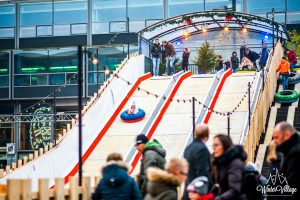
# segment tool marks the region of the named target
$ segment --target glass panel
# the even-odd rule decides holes
[[[4,6],[0,6],[0,27],[8,27],[15,26],[15,6],[13,5],[6,5]]]
[[[54,25],[54,36],[61,36],[70,35],[70,25]]]
[[[130,20],[136,20],[155,19],[159,19],[163,18],[163,0],[142,0],[144,1],[138,0],[128,0],[128,13]]]
[[[149,26],[158,22],[162,20],[146,20],[146,26]]]
[[[71,34],[86,34],[87,32],[87,24],[72,24],[71,27]]]
[[[9,76],[7,75],[0,75],[0,87],[5,87],[9,86]]]
[[[129,24],[129,28],[130,32],[137,32],[143,29],[144,27],[145,29],[145,21],[130,21]]]
[[[23,38],[32,37],[36,37],[36,31],[35,26],[33,27],[21,27],[20,30],[20,37]]]
[[[40,74],[38,75],[32,75],[31,78],[31,85],[47,85],[48,81],[47,78],[48,80],[47,74]]]
[[[205,10],[221,9],[225,9],[225,7],[230,8],[232,7],[232,2],[228,0],[206,0],[205,3]]]
[[[105,33],[109,33],[109,23],[107,22],[94,22],[93,25],[92,30],[93,34]]]
[[[9,72],[9,53],[7,52],[0,52],[0,75],[4,74],[8,74]]]
[[[48,72],[48,51],[46,50],[39,50],[41,51],[35,50],[37,51],[15,51],[14,54],[14,72],[15,74],[34,73],[43,73]]]
[[[268,12],[272,12],[272,8],[274,8],[276,12],[281,11],[285,11],[285,1],[283,0],[271,0],[273,1],[267,0],[252,0],[250,1],[248,0],[248,11],[251,13],[257,13]]]
[[[4,123],[1,125],[0,132],[0,147],[6,147],[7,142],[8,143],[9,143],[13,142],[10,140],[14,137],[12,137],[13,133],[13,125],[10,123]],[[5,167],[0,165],[2,169],[2,167]]]
[[[96,71],[94,72],[89,72],[88,75],[88,83],[91,84],[97,84],[97,73]],[[106,82],[107,77],[106,76],[103,72],[104,71],[100,72],[99,70],[98,75],[99,73],[98,78],[98,84],[102,84],[105,80]]]
[[[73,49],[63,49],[59,50],[49,50],[49,64],[48,62],[49,68],[49,72],[53,73],[62,72],[76,72],[78,67],[76,66],[78,65],[77,50]]]
[[[298,0],[287,0],[287,10],[290,11],[300,11],[300,1]]]
[[[101,22],[118,21],[122,21],[126,20],[126,0],[93,0],[93,8],[92,21],[95,22]],[[140,1],[143,2],[145,1]]]
[[[78,74],[74,74],[68,73],[67,76],[67,84],[78,84]]]
[[[30,3],[28,4],[21,4],[20,7],[20,25],[23,26],[46,25],[52,24],[52,4],[50,3],[40,3],[38,4]]]
[[[274,17],[274,21],[277,22],[281,23],[285,23],[285,13],[275,13]],[[272,19],[272,13],[268,13],[268,18],[271,19]]]
[[[0,28],[0,37],[3,38],[10,38],[14,37],[14,28]]]
[[[14,77],[15,81],[14,82],[15,86],[30,86],[30,76],[28,75],[15,75]]]
[[[110,32],[123,32],[127,31],[126,24],[126,22],[111,22],[110,25]]]
[[[52,26],[38,26],[37,29],[37,36],[51,36],[52,34]]]
[[[51,116],[39,115],[33,115],[32,118],[32,122],[30,123],[21,123],[20,130],[20,149],[23,150],[29,150],[33,149],[35,150],[43,147],[50,142],[51,137],[51,133],[52,121]],[[29,113],[40,114],[50,114],[52,111],[52,105],[50,104],[44,103],[37,107],[34,107],[34,109],[30,109]],[[22,106],[24,109],[31,105]]]
[[[49,85],[60,85],[65,84],[65,74],[49,74]]]
[[[63,24],[82,23],[87,23],[87,0],[76,0],[78,1],[66,2],[55,2],[54,5],[54,24]]]
[[[168,4],[169,13],[169,17],[170,17],[183,14],[186,13],[192,12],[203,11],[204,9],[204,5],[203,1],[205,0],[188,0],[184,1],[180,0],[169,0],[169,6]]]
[[[292,24],[296,24],[300,23],[300,12],[289,12],[287,16],[287,23]]]

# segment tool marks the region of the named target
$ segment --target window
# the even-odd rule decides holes
[[[287,0],[287,10],[290,11],[300,11],[300,1],[298,0]]]
[[[9,86],[9,74],[8,76],[9,72],[9,53],[7,52],[0,52],[0,87],[4,87]]]
[[[21,4],[20,7],[20,25],[23,26],[30,26],[43,25],[47,25],[52,24],[52,4],[50,3],[40,3],[38,4]]]
[[[184,0],[186,1],[178,0],[169,0],[169,6],[168,4],[169,12],[169,17],[170,17],[183,14],[186,13],[192,12],[203,11],[204,9],[204,5],[203,0]]]
[[[0,6],[0,27],[11,27],[15,26],[15,6],[13,5],[6,5],[4,6]]]
[[[48,51],[46,50],[41,50],[39,51],[16,51],[14,54],[14,73],[17,74],[22,74],[41,73],[46,73],[48,70]]]
[[[138,0],[128,0],[128,15],[130,20],[144,20],[142,21],[149,19],[163,19],[163,0],[142,0],[144,1]]]
[[[83,23],[87,23],[87,1],[85,0],[78,0],[80,1],[64,2],[55,2],[54,5],[54,24],[66,24]]]
[[[259,13],[268,12],[272,12],[272,8],[276,9],[275,10],[275,12],[285,11],[285,0],[252,0],[250,1],[248,0],[248,11],[251,13]]]
[[[126,0],[93,0],[93,9],[92,13],[93,27],[93,34],[100,33],[119,32],[123,32],[127,30],[126,27]]]
[[[205,3],[205,10],[221,9],[225,9],[225,7],[230,8],[232,7],[232,2],[228,0],[206,0]]]
[[[125,21],[126,19],[126,0],[93,0],[93,22],[100,22],[119,21]]]

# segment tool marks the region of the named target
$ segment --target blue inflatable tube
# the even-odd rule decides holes
[[[120,116],[123,121],[129,123],[137,122],[143,120],[143,119],[145,116],[145,111],[139,108],[138,107],[138,112],[135,114],[129,114],[128,115],[127,110],[123,111]]]

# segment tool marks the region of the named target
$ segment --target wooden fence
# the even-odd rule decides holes
[[[0,185],[0,200],[34,200],[32,199],[45,200],[53,199],[56,200],[63,200],[67,199],[74,200],[79,200],[79,195],[81,195],[83,200],[90,200],[92,194],[95,190],[95,187],[91,186],[92,181],[90,177],[83,177],[82,182],[82,186],[78,186],[78,181],[79,181],[78,177],[71,178],[69,188],[65,188],[64,182],[64,178],[55,179],[55,187],[50,189],[49,188],[49,179],[38,179],[38,192],[31,192],[31,179],[25,179],[22,180],[18,179],[11,179],[7,181],[7,185]],[[99,177],[96,177],[95,180],[96,186],[99,181]]]
[[[273,56],[268,59],[267,67],[264,71],[265,83],[263,91],[262,88],[262,84],[259,89],[261,92],[254,110],[252,114],[250,126],[246,135],[245,141],[243,141],[244,147],[248,155],[248,160],[254,162],[254,158],[256,146],[258,145],[261,134],[265,131],[265,126],[267,118],[268,111],[274,99],[276,91],[277,82],[277,78],[276,67],[280,64],[283,54],[283,50],[282,46],[279,41],[276,45],[275,50]]]

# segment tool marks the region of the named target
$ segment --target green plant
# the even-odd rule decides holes
[[[198,67],[198,72],[201,72],[206,73],[212,70],[217,64],[217,63],[216,59],[217,55],[214,50],[214,49],[211,48],[209,42],[206,40],[200,48],[197,48],[196,56],[194,57],[193,61]]]
[[[182,68],[181,63],[183,62],[179,62],[179,58],[177,58],[174,60],[174,64],[175,72],[176,73],[182,70]],[[166,64],[166,59],[163,59],[161,63],[160,62],[159,71],[159,75],[165,74]],[[170,69],[169,70],[170,72]]]
[[[287,47],[290,49],[296,50],[297,56],[300,56],[300,31],[298,30],[291,30],[293,31],[288,31],[289,35],[291,39],[292,40],[287,43]]]

